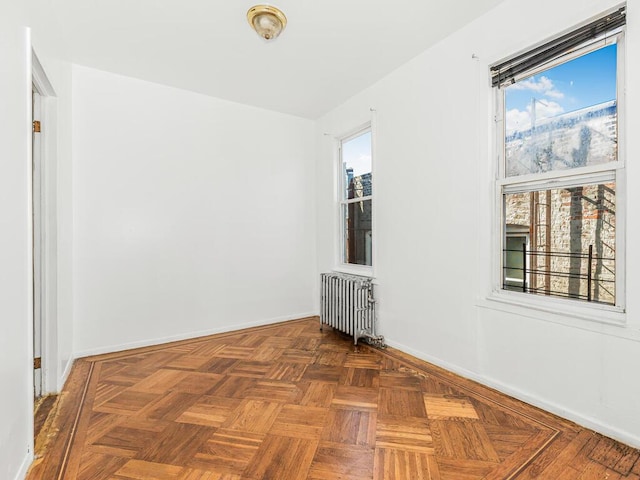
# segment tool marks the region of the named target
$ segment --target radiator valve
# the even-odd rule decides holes
[[[362,332],[362,338],[370,345],[377,348],[382,349],[387,348],[384,340],[384,336],[380,335],[372,335],[367,332]]]

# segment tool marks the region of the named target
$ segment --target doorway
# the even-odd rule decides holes
[[[31,157],[32,179],[32,208],[33,296],[32,300],[33,314],[32,338],[33,342],[33,372],[34,442],[35,452],[40,452],[46,443],[48,432],[47,419],[55,410],[57,396],[50,394],[59,390],[58,357],[57,270],[57,103],[56,94],[36,55],[32,51],[32,146]]]
[[[59,386],[58,361],[57,286],[57,101],[56,94],[37,56],[32,51],[32,154],[31,158],[32,181],[33,283],[33,336],[34,398],[57,391]]]

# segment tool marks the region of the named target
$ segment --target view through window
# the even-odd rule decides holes
[[[342,141],[340,150],[341,170],[341,218],[342,228],[343,262],[349,264],[372,266],[372,153],[371,130],[368,129]]]

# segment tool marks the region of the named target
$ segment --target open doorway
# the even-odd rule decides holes
[[[32,57],[32,159],[32,225],[33,239],[33,353],[34,443],[36,452],[40,451],[39,444],[43,444],[47,434],[46,421],[51,411],[55,409],[56,397],[49,394],[58,391],[57,284],[57,142],[57,111],[56,94],[37,57],[33,52]]]
[[[34,398],[58,390],[57,285],[57,104],[56,93],[35,53],[32,53],[32,114],[33,118],[32,141],[32,189],[33,273],[33,322],[34,382]]]

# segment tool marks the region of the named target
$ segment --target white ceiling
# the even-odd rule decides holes
[[[455,2],[424,0],[278,0],[274,4],[283,10],[288,19],[287,28],[274,43],[265,43],[251,29],[246,20],[246,11],[260,0],[58,0],[58,6],[72,61],[91,67],[173,86],[233,101],[313,119],[332,109],[446,36],[499,3],[502,0],[462,0]]]

